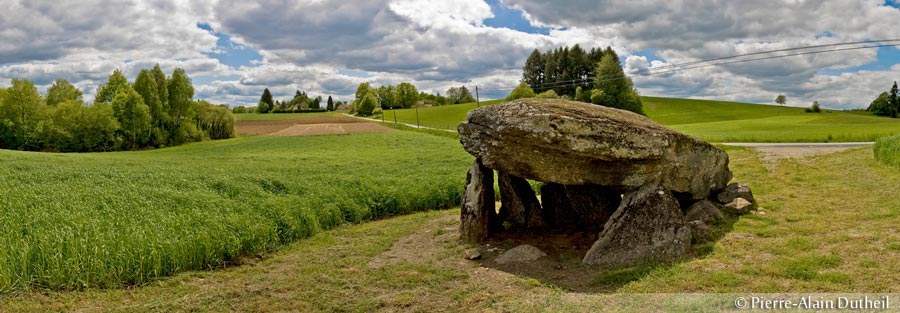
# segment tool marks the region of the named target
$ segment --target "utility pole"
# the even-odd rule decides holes
[[[476,90],[476,106],[479,107],[480,107],[480,102],[478,86],[476,84],[475,92]]]

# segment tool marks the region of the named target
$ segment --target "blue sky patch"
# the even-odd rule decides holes
[[[654,49],[652,48],[650,49],[646,49],[635,52],[631,55],[647,57],[646,58],[648,62],[649,63],[655,60],[661,61],[665,61],[663,59],[658,56],[658,49]],[[622,61],[624,62],[624,58]]]
[[[825,37],[828,38],[833,37],[833,33],[829,31],[825,31],[825,32],[818,34],[815,35],[816,40],[817,39]]]
[[[485,1],[490,5],[494,17],[483,21],[483,25],[496,28],[507,28],[527,33],[549,35],[551,29],[546,27],[534,27],[524,16],[522,10],[516,9],[501,3],[497,0],[489,0]]]
[[[232,41],[228,35],[213,30],[209,24],[203,23],[197,24],[198,28],[208,31],[218,38],[217,45],[217,53],[208,53],[208,56],[217,59],[223,64],[236,68],[243,66],[254,66],[253,61],[261,61],[262,57],[256,50],[250,47],[238,44]]]
[[[887,70],[896,64],[900,62],[900,50],[895,47],[881,47],[877,49],[877,54],[876,61],[865,64],[861,66],[853,67],[842,69],[823,69],[817,72],[817,74],[835,76],[844,73],[848,73],[857,72],[863,70],[872,71]]]

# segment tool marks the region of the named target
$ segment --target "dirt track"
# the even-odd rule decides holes
[[[236,129],[239,135],[291,136],[325,135],[334,134],[342,134],[365,133],[393,131],[394,129],[377,124],[353,118],[336,116],[334,117],[320,117],[289,120],[245,120],[237,121]]]
[[[801,158],[843,151],[849,149],[869,146],[874,143],[868,142],[849,142],[847,143],[723,143],[723,145],[735,146],[752,147],[761,152],[767,159],[776,160],[786,158]]]

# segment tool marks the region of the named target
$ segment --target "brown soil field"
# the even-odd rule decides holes
[[[315,118],[288,120],[245,120],[237,121],[236,127],[238,135],[294,136],[341,134],[366,133],[391,131],[395,129],[349,117],[317,117]]]

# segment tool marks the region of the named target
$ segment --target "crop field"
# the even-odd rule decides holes
[[[247,120],[290,120],[312,118],[341,116],[341,113],[346,113],[346,111],[333,111],[331,112],[298,113],[268,113],[264,114],[252,113],[244,113],[234,114],[236,121]]]
[[[867,112],[854,112],[836,111],[817,113],[805,113],[803,108],[730,102],[687,99],[643,97],[644,110],[651,119],[685,133],[713,142],[848,142],[871,141],[883,136],[900,134],[900,119],[893,119],[871,115]],[[466,119],[466,113],[475,108],[475,104],[462,104],[419,109],[419,119],[422,126],[451,130],[455,130],[457,125]],[[396,110],[397,122],[416,125],[415,109]],[[394,111],[385,111],[385,122],[392,122]],[[490,105],[504,102],[501,100],[484,101],[481,105]]]
[[[336,226],[418,211],[450,208],[458,204],[467,166],[473,160],[451,139],[415,133],[395,132],[346,136],[279,137],[258,136],[200,143],[152,151],[73,154],[34,153],[0,150],[0,248],[0,294],[33,288],[78,289],[85,287],[113,287],[144,283],[181,271],[214,268],[243,262],[245,258],[270,252],[283,245]]]
[[[241,120],[237,121],[237,131],[239,135],[256,135],[289,136],[365,133],[391,131],[392,129],[378,124],[365,121],[361,119],[341,115],[321,116],[311,116],[295,115],[296,119],[250,120]]]

